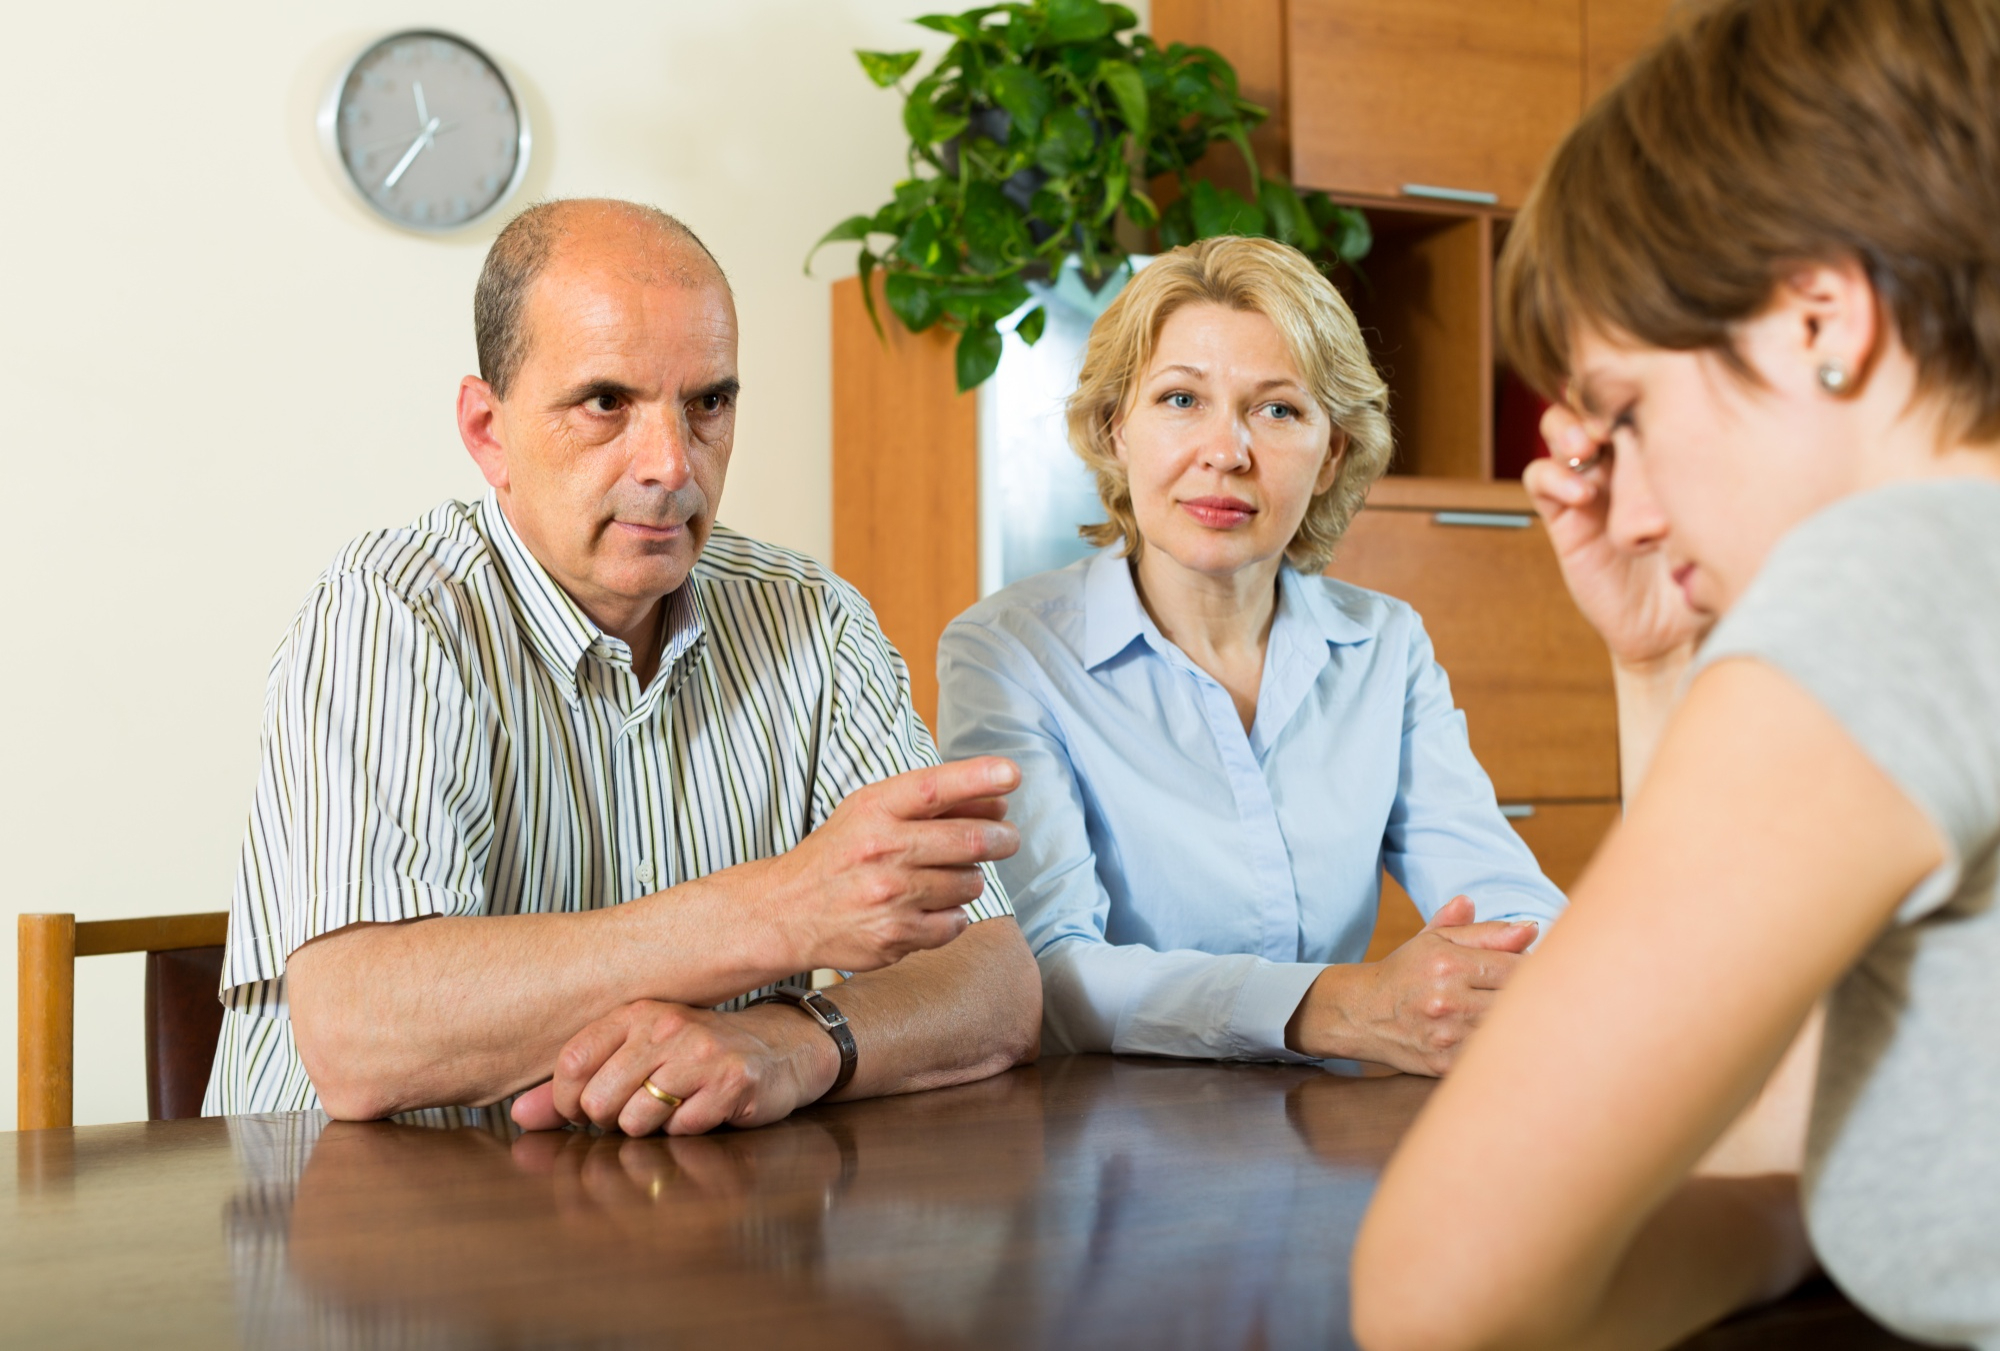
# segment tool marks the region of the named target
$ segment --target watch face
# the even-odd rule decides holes
[[[526,166],[530,138],[518,99],[496,65],[473,45],[442,32],[417,31],[394,34],[369,47],[354,62],[334,92],[331,105],[332,132],[340,164],[366,201],[395,224],[423,231],[451,230],[472,222],[498,206],[516,186]]]

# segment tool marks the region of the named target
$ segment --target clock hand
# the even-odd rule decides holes
[[[429,123],[431,119],[427,109],[424,95],[420,81],[413,81],[413,87],[418,119],[420,126]]]
[[[424,148],[430,144],[441,124],[440,118],[432,117],[380,185],[385,190],[393,188]]]

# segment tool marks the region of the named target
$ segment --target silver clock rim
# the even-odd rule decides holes
[[[317,120],[320,145],[344,189],[376,218],[399,229],[419,235],[436,237],[455,234],[473,227],[494,214],[513,197],[525,177],[530,162],[533,140],[529,114],[520,92],[504,65],[484,48],[456,33],[432,27],[396,30],[366,43],[341,66],[322,99]],[[363,190],[340,153],[337,121],[341,95],[353,73],[369,56],[391,43],[413,38],[440,38],[461,46],[485,61],[501,83],[514,108],[519,129],[513,173],[500,193],[486,206],[468,219],[447,225],[428,226],[411,223],[388,213]]]

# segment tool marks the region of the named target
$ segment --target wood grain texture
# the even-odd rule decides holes
[[[1674,0],[1583,0],[1584,43],[1583,64],[1583,106],[1588,107],[1615,81],[1629,63],[1652,41],[1665,21]]]
[[[1382,1167],[1433,1088],[1429,1079],[1337,1076],[1315,1068],[1083,1056],[1051,1059],[963,1088],[810,1109],[770,1127],[688,1139],[621,1140],[567,1132],[524,1137],[278,1114],[0,1136],[0,1264],[8,1342],[37,1347],[375,1346],[686,1347],[810,1344],[826,1348],[1321,1348],[1348,1345],[1344,1286],[1353,1234]],[[1705,1348],[1899,1347],[1823,1285],[1713,1332]]]
[[[18,918],[17,1124],[24,1131],[69,1127],[73,1121],[74,969],[77,924],[71,914],[21,914]]]
[[[935,329],[915,336],[903,329],[876,295],[888,340],[879,339],[864,310],[859,282],[849,278],[833,286],[833,567],[869,600],[888,637],[909,665],[913,698],[919,713],[934,727],[937,701],[936,644],[944,626],[978,598],[978,461],[976,396],[955,392],[952,336]]]
[[[76,924],[76,953],[78,957],[133,952],[166,951],[222,945],[226,939],[228,912],[208,912],[158,917],[82,922]]]
[[[1546,157],[1580,113],[1582,14],[1575,0],[1287,0],[1287,51],[1294,178],[1306,186],[1395,196],[1408,183],[1496,193],[1503,206],[1519,205]]]
[[[1513,514],[1520,527],[1445,524],[1434,511],[1372,508],[1359,513],[1330,568],[1331,575],[1406,600],[1422,617],[1469,726],[1472,747],[1503,801],[1610,800],[1619,794],[1615,702],[1608,651],[1570,601],[1541,523],[1525,512]]]
[[[1390,411],[1397,444],[1394,466],[1398,474],[1473,479],[1490,478],[1492,458],[1493,383],[1492,326],[1492,225],[1488,215],[1370,213],[1380,230],[1365,264],[1365,279],[1347,279],[1342,287],[1368,342],[1370,354],[1390,386]]]

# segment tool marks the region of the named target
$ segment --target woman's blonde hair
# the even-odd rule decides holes
[[[1073,448],[1091,470],[1108,520],[1079,529],[1083,538],[1098,547],[1121,543],[1123,556],[1136,556],[1143,546],[1132,507],[1129,479],[1113,448],[1112,431],[1130,407],[1166,320],[1184,306],[1206,303],[1265,316],[1277,329],[1308,388],[1346,442],[1333,484],[1312,499],[1286,553],[1286,561],[1302,572],[1321,572],[1373,483],[1386,470],[1393,450],[1386,385],[1372,364],[1352,312],[1328,279],[1298,250],[1266,238],[1218,237],[1175,248],[1141,269],[1097,321],[1090,334],[1077,389],[1067,402],[1068,435]]]
[[[1503,347],[1518,370],[1544,393],[1561,398],[1575,337],[1593,328],[1669,351],[1712,351],[1741,374],[1750,373],[1736,345],[1737,325],[1763,311],[1788,268],[1857,259],[1865,270],[1928,395],[1938,398],[1972,439],[2000,438],[2000,8],[1996,0],[1708,0],[1679,7],[1663,38],[1584,117],[1557,150],[1509,233],[1500,268],[1497,311]]]

